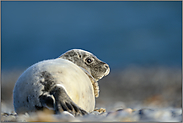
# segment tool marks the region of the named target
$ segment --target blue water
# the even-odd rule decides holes
[[[39,61],[58,57],[63,53],[72,48],[79,48],[87,50],[95,54],[99,58],[109,64],[111,68],[116,69],[123,68],[132,64],[137,65],[145,65],[152,66],[156,65],[161,66],[172,66],[181,67],[181,61],[182,23],[182,1],[168,2],[162,2],[158,1],[154,2],[88,2],[14,2],[6,2],[1,2],[1,48],[1,65],[2,70],[7,70],[25,68]]]

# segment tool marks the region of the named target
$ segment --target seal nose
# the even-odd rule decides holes
[[[109,65],[108,64],[104,64],[104,66],[106,69],[105,76],[109,74],[110,70]]]

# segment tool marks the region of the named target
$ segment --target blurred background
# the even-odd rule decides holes
[[[168,107],[181,107],[181,64],[182,56],[181,52],[182,40],[182,1],[168,2],[127,2],[123,1],[119,2],[37,2],[17,2],[3,1],[1,4],[1,83],[1,101],[3,106],[3,110],[13,111],[12,98],[12,94],[14,85],[18,78],[24,70],[33,64],[39,61],[49,59],[56,58],[68,50],[75,48],[83,49],[91,52],[110,65],[111,71],[108,76],[99,81],[100,89],[100,96],[96,101],[98,107],[104,107],[110,110],[110,106],[131,107],[143,106]]]

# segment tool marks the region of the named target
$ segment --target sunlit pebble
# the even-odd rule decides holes
[[[182,115],[182,109],[173,109],[171,110],[172,114],[172,117],[176,117]]]
[[[74,116],[70,113],[67,111],[63,111],[62,113],[67,116],[73,117],[74,119]]]
[[[119,109],[115,111],[111,112],[108,112],[107,116],[111,116],[109,117],[113,116],[124,115],[129,115],[134,111],[130,108],[125,108],[127,109]]]
[[[118,111],[124,111],[130,114],[134,111],[130,108],[125,108],[127,109],[119,109],[116,111],[120,112]]]
[[[91,115],[97,115],[101,114],[97,111],[94,111],[89,114]]]

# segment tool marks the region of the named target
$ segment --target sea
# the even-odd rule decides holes
[[[111,70],[116,70],[123,69],[130,66],[157,66],[176,67],[181,69],[182,57],[182,1],[1,1],[1,71],[26,68],[37,62],[44,60],[57,58],[62,54],[71,49],[81,49],[89,51],[105,62],[109,64]]]

